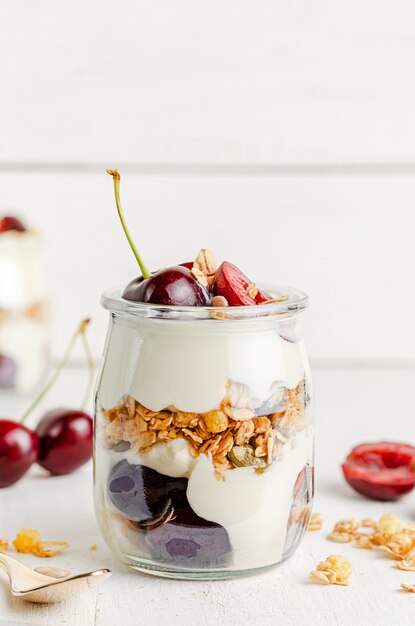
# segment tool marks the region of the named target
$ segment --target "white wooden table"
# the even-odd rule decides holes
[[[415,522],[415,493],[394,504],[385,504],[368,501],[358,496],[345,484],[339,469],[339,464],[351,445],[366,440],[388,438],[414,440],[412,403],[415,369],[349,369],[338,367],[314,369],[317,420],[316,497],[314,510],[322,513],[325,523],[322,531],[308,534],[296,554],[287,562],[267,573],[249,578],[224,582],[191,582],[167,580],[128,572],[114,562],[97,528],[92,505],[92,469],[90,465],[67,477],[45,477],[38,469],[10,489],[0,490],[0,537],[11,540],[22,527],[38,528],[44,539],[67,540],[70,544],[68,552],[47,562],[76,572],[106,567],[113,569],[113,576],[101,588],[68,603],[50,606],[36,606],[9,599],[5,577],[1,576],[0,595],[0,624],[15,625],[25,624],[83,626],[176,625],[238,625],[257,624],[367,626],[389,624],[414,624],[415,595],[400,591],[400,582],[415,582],[415,573],[398,571],[391,560],[374,551],[358,550],[347,544],[335,544],[327,541],[326,535],[334,523],[342,517],[380,516],[383,512],[392,512],[406,521]],[[351,587],[321,586],[308,582],[308,574],[320,560],[333,552],[347,555],[353,566]],[[48,404],[70,404],[71,390],[78,399],[77,386],[85,383],[85,374],[79,370],[69,370]],[[0,413],[9,416],[25,403],[4,397]],[[32,556],[18,555],[31,566],[45,565],[45,561]],[[99,545],[96,551],[89,550],[92,544]]]

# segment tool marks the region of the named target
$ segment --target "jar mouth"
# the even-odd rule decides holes
[[[177,306],[143,303],[126,300],[122,296],[124,288],[118,287],[105,291],[101,297],[101,305],[112,313],[139,317],[184,320],[211,320],[222,322],[239,319],[257,319],[265,317],[276,316],[283,318],[293,317],[308,308],[309,298],[307,294],[301,290],[283,285],[260,285],[275,299],[286,297],[282,301],[250,306],[215,307]]]

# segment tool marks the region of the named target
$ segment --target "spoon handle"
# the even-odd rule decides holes
[[[16,559],[3,553],[0,553],[0,568],[4,570],[9,577],[12,588],[21,590],[33,588],[40,585],[49,584],[57,580],[57,579],[36,572],[29,567],[23,564]]]
[[[13,572],[14,567],[13,567],[16,562],[13,558],[6,555],[2,553],[0,553],[0,568],[5,571],[5,572],[8,576],[11,582],[12,578]]]

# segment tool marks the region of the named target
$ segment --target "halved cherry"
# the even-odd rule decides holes
[[[0,218],[0,233],[11,231],[24,232],[26,229],[22,222],[18,218],[11,216],[5,216],[2,218]]]
[[[373,443],[364,443],[353,448],[342,465],[342,469],[346,480],[354,489],[363,495],[375,500],[388,501],[396,500],[412,490],[415,485],[415,447],[408,444],[389,442],[377,442]]]
[[[225,261],[220,266],[217,271],[212,291],[213,295],[224,296],[230,306],[251,306],[270,299],[272,297],[264,292],[259,290],[254,300],[247,292],[247,287],[252,283],[247,276],[242,273],[236,266],[229,262]]]

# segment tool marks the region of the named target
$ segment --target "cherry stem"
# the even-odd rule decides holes
[[[88,366],[89,374],[89,378],[87,386],[83,400],[81,406],[81,410],[85,411],[86,408],[91,395],[94,382],[94,376],[95,372],[94,361],[86,335],[84,331],[85,326],[81,333],[81,338],[85,352],[86,357]]]
[[[140,268],[144,279],[151,277],[151,273],[142,259],[133,241],[129,231],[125,222],[121,206],[120,195],[119,191],[120,185],[120,175],[118,170],[106,169],[107,173],[113,177],[115,198],[118,214],[125,234],[132,250],[135,256]]]
[[[74,334],[61,360],[58,364],[53,375],[39,394],[34,400],[20,419],[20,423],[23,424],[32,412],[40,403],[47,394],[59,377],[62,371],[66,365],[71,355],[74,346],[79,335],[84,336],[84,332],[90,321],[89,319],[84,319],[81,323]],[[88,385],[88,392],[90,391]]]

